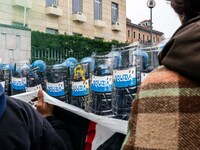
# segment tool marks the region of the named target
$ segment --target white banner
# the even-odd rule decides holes
[[[43,91],[44,99],[44,101],[53,105],[57,106],[66,110],[74,113],[80,116],[95,122],[103,127],[110,129],[111,131],[120,133],[125,134],[127,133],[127,129],[128,121],[117,119],[107,117],[103,116],[96,115],[92,113],[89,113],[80,108],[77,107],[61,101],[48,95],[47,93]],[[34,99],[34,100],[37,99],[37,92],[39,91],[35,90],[37,91],[33,91],[20,94],[12,96],[13,97],[21,100],[26,102],[30,104],[34,107],[37,102],[38,101],[30,101]]]

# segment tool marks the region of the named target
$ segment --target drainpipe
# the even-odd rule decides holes
[[[69,8],[70,4],[70,0],[68,0],[68,34],[71,35],[71,26],[70,13],[70,6]]]
[[[25,1],[24,10],[24,16],[23,25],[25,28],[26,24],[26,17],[27,5],[27,0],[23,0]]]

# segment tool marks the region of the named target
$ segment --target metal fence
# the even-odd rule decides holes
[[[45,61],[47,65],[52,65],[57,63],[61,63],[67,59],[65,58],[72,57],[73,57],[73,52],[67,51],[68,50],[64,51],[59,51],[55,49],[42,50],[38,49],[33,51],[32,51],[31,55],[31,59],[32,61],[40,59]]]
[[[33,51],[32,51],[31,55],[31,59],[32,61],[36,60],[41,59],[45,61],[47,65],[53,65],[51,64],[61,63],[67,59],[67,58],[72,57],[76,58],[77,60],[81,60],[82,58],[91,56],[91,50],[87,49],[83,51],[75,51],[71,49],[69,50],[62,50],[52,49],[44,50],[38,49]]]

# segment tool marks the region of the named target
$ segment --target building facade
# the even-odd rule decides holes
[[[65,33],[69,35],[77,34],[85,37],[103,39],[107,41],[116,40],[116,41],[125,42],[126,40],[126,0],[64,0],[0,0],[0,23],[8,25],[18,25],[24,26],[32,30],[55,34],[57,33],[61,34]]]
[[[143,44],[148,46],[150,43],[150,33],[151,31],[150,20],[145,20],[141,22],[138,25],[130,22],[132,21],[129,19],[127,19],[127,32],[126,34],[127,38],[127,42],[131,43],[138,42],[142,43]],[[163,38],[164,33],[152,29],[152,44],[155,45],[164,39]]]

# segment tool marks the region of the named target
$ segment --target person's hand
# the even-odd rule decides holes
[[[38,92],[38,98],[37,107],[36,108],[39,113],[44,117],[51,116],[53,115],[53,112],[54,106],[45,102],[44,101],[43,96],[43,92],[44,91],[40,90]]]

